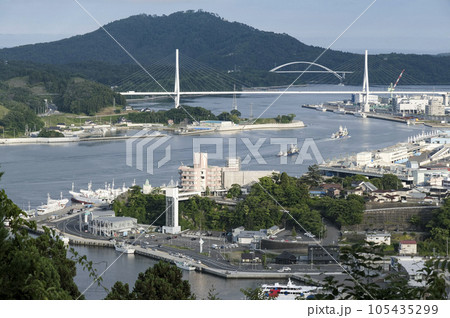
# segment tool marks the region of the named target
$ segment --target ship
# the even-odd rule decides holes
[[[190,265],[188,262],[184,261],[182,262],[175,262],[175,265],[179,268],[185,270],[192,271],[196,269],[195,266]]]
[[[359,112],[355,112],[354,115],[354,116],[359,117],[366,118],[367,116],[364,112],[358,111]]]
[[[111,186],[105,183],[105,188],[103,189],[92,190],[92,182],[88,182],[88,190],[82,189],[78,192],[74,192],[74,186],[72,183],[72,191],[68,191],[72,196],[71,200],[80,203],[85,204],[89,204],[101,206],[108,206],[112,204],[115,198],[122,194],[128,191],[128,187],[127,189],[124,184],[122,188],[114,189],[114,180]]]
[[[62,192],[61,195],[61,199],[59,200],[55,200],[51,199],[49,194],[48,193],[47,204],[39,206],[36,209],[36,214],[38,215],[42,215],[64,209],[69,201],[68,199],[63,199],[62,196]],[[28,212],[26,213],[30,215]]]
[[[135,253],[135,249],[130,245],[123,242],[115,242],[114,245],[116,251],[121,253],[124,254],[133,254]]]
[[[297,145],[291,145],[290,149],[288,150],[286,155],[289,156],[291,156],[299,153],[299,147],[298,149]]]
[[[339,107],[332,112],[334,112],[340,114],[346,114],[345,108],[340,108],[340,106],[337,106]]]
[[[322,104],[321,104],[317,106],[316,109],[318,111],[325,112],[328,110],[322,106],[324,105]]]
[[[334,139],[341,139],[349,137],[349,135],[346,127],[342,128],[342,126],[339,126],[339,130],[331,135],[331,138]]]
[[[306,286],[296,285],[292,283],[289,278],[287,284],[281,284],[277,283],[271,284],[263,284],[261,287],[264,296],[272,299],[283,300],[310,299],[313,299],[316,294],[321,291],[322,287],[310,286]]]

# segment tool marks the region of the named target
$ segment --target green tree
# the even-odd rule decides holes
[[[80,257],[72,251],[73,256],[68,259],[67,250],[63,243],[55,233],[44,227],[44,233],[36,238],[30,237],[26,228],[36,229],[36,224],[21,218],[25,213],[14,204],[7,196],[3,188],[0,192],[0,280],[2,287],[0,291],[0,299],[84,299],[73,280],[76,274],[76,261],[92,271],[92,263],[86,261],[86,257]],[[9,222],[9,231],[5,226],[4,222]],[[95,277],[95,271],[91,272]]]
[[[323,177],[319,169],[319,165],[313,165],[308,167],[308,171],[305,175],[300,178],[301,181],[305,183],[311,187],[316,187],[320,185],[323,181]]]
[[[240,185],[238,184],[232,184],[231,188],[228,190],[227,195],[228,198],[236,198],[242,195],[242,191]]]
[[[134,300],[191,300],[195,299],[195,295],[191,293],[189,281],[182,279],[182,272],[174,265],[160,261],[160,262],[149,268],[143,273],[139,273],[139,274],[132,291],[130,294],[128,285],[120,282],[116,282],[111,291],[107,296],[106,299],[113,300],[123,300],[127,299]]]

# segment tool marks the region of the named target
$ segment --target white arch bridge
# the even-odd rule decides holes
[[[345,74],[354,73],[351,71],[335,71],[323,65],[317,63],[304,61],[295,61],[297,62],[292,62],[281,65],[274,68],[268,72],[281,73],[330,73],[337,77],[339,80],[342,84],[345,78]],[[311,66],[316,66],[321,68],[324,70],[315,71],[317,70],[309,70],[309,67],[305,70],[279,70],[288,66],[295,65],[297,64],[305,64]]]

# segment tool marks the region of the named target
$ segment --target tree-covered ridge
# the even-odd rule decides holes
[[[325,49],[307,45],[288,35],[262,31],[241,23],[228,21],[214,14],[201,11],[186,11],[161,16],[141,14],[109,23],[104,26],[142,65],[150,65],[173,54],[176,49],[204,64],[221,71],[238,70],[234,75],[241,81],[257,86],[268,85],[277,85],[292,81],[295,77],[268,72],[272,67],[295,61],[314,61]],[[64,65],[64,69],[77,72],[90,79],[110,85],[137,69],[129,57],[101,28],[93,32],[54,42],[20,46],[0,50],[0,60],[18,60],[60,65]],[[371,84],[388,84],[396,79],[381,82],[380,76],[385,78],[385,69],[391,73],[407,69],[403,81],[411,75],[416,84],[450,84],[450,74],[441,70],[450,68],[450,55],[424,55],[387,53],[369,57],[369,67],[371,71]],[[361,84],[364,59],[362,55],[329,50],[317,62],[335,70],[350,61],[361,66],[357,72],[348,75],[345,84]],[[301,80],[307,79],[309,75],[305,74]]]
[[[24,134],[26,130],[31,131],[38,131],[44,126],[44,122],[36,116],[47,111],[45,101],[49,104],[55,103],[59,111],[63,112],[92,115],[104,108],[115,104],[123,107],[126,102],[124,97],[112,91],[110,87],[77,77],[57,67],[40,65],[41,64],[18,62],[0,63],[0,127],[4,128],[6,136],[19,136]]]
[[[115,103],[117,105],[125,105],[126,103],[125,99],[122,95],[115,93],[109,88],[101,84],[85,80],[81,80],[71,79],[62,94],[55,99],[55,102],[59,110],[63,112],[79,114],[82,113],[89,115],[93,115],[102,109]]]
[[[44,125],[43,121],[36,115],[38,109],[43,107],[43,100],[34,95],[29,88],[12,88],[0,82],[0,126],[2,137],[5,132],[5,137],[10,136],[18,136],[25,133],[26,130],[40,130]]]
[[[189,122],[204,120],[214,120],[219,119],[209,110],[205,109],[201,107],[183,106],[179,108],[173,108],[169,110],[163,110],[146,112],[132,113],[127,114],[128,119],[135,123],[167,123],[168,120],[173,120],[174,124],[178,124],[186,119]]]
[[[310,198],[309,191],[310,182],[314,177],[315,170],[313,168],[310,174],[303,178],[297,178],[289,176],[285,173],[275,174],[271,177],[263,177],[251,187],[250,193],[243,198],[234,209],[218,204],[210,198],[196,196],[179,204],[179,223],[183,229],[202,229],[224,231],[230,231],[234,228],[242,226],[249,230],[267,229],[275,225],[309,231],[317,235],[322,231],[322,217],[327,218],[339,225],[353,225],[361,222],[364,209],[364,201],[361,197],[352,195],[345,199],[334,199],[327,197],[316,199]],[[127,199],[115,201],[113,208],[117,216],[129,216],[137,218],[139,222],[150,224],[154,222],[160,214],[165,211],[165,205],[164,196],[158,193],[145,195],[141,193],[139,188],[135,187],[128,195]],[[231,196],[239,196],[240,188],[236,184],[231,192]],[[164,219],[160,218],[154,225],[164,225]]]

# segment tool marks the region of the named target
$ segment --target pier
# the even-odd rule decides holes
[[[369,113],[365,112],[364,114],[368,117],[366,118],[371,118],[383,120],[392,121],[406,124],[409,121],[406,119],[398,118],[391,115],[383,114]],[[330,105],[325,107],[327,112],[333,112],[338,109],[338,108],[339,107]],[[354,116],[356,112],[354,111],[347,110],[343,109],[342,115],[350,115]],[[312,105],[302,105],[303,108],[314,109],[312,110],[317,110],[318,106]]]

